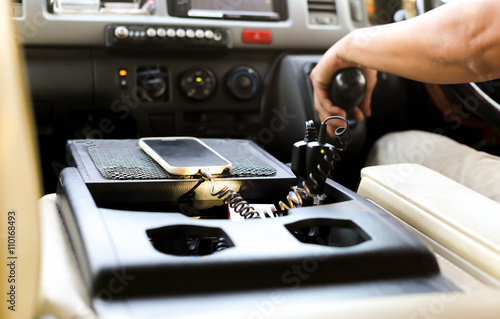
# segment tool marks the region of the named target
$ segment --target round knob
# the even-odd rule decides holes
[[[122,26],[118,26],[118,28],[117,26],[114,33],[115,35],[118,39],[123,39],[127,38],[129,34],[129,30],[126,27]]]
[[[203,68],[194,68],[186,71],[181,75],[180,86],[184,94],[188,97],[197,100],[202,100],[207,98],[214,93],[216,86],[216,79],[213,73],[209,69]]]
[[[195,37],[195,31],[191,29],[187,29],[185,34],[187,38],[190,38],[191,39]]]
[[[362,100],[366,91],[367,84],[366,79],[362,72],[357,68],[353,67],[351,68],[347,68],[337,71],[334,76],[330,88],[330,99],[334,105],[340,107],[346,111],[347,117],[349,117],[352,112],[359,104]]]
[[[204,31],[200,29],[196,30],[195,34],[196,38],[201,39],[203,39],[205,36],[205,31]]]
[[[214,35],[214,32],[212,30],[209,30],[205,31],[205,35],[204,33],[205,38],[210,40],[213,39]]]
[[[146,32],[147,36],[151,38],[152,38],[156,37],[157,33],[157,31],[153,28],[148,28]]]
[[[249,67],[237,67],[229,72],[227,76],[226,85],[230,93],[237,98],[244,100],[253,98],[257,93],[260,86],[260,80],[258,75],[256,71]]]
[[[183,29],[177,29],[175,35],[179,38],[184,38],[186,35],[186,31]]]
[[[138,100],[142,102],[147,102],[164,101],[168,96],[168,78],[169,76],[166,68],[162,67],[153,68],[149,67],[138,67],[136,76],[137,82],[136,92]]]
[[[168,29],[166,32],[166,35],[170,38],[174,38],[176,35],[176,30],[172,29]]]
[[[216,33],[214,33],[213,38],[213,40],[217,41],[221,41],[222,39],[222,33],[218,32]]]
[[[157,31],[157,36],[161,38],[163,38],[167,36],[167,31],[163,28],[159,28]]]

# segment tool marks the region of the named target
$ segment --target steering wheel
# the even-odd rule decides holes
[[[460,106],[465,110],[473,114],[489,125],[500,129],[500,78],[488,81],[475,83],[470,83],[447,85],[439,85],[446,97],[453,103]],[[453,0],[416,0],[417,14],[422,14]]]

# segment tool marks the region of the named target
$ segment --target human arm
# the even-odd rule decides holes
[[[329,115],[345,115],[328,100],[327,89],[333,75],[338,69],[351,66],[359,66],[368,78],[368,89],[365,98],[353,115],[358,120],[363,119],[363,113],[370,116],[370,104],[371,94],[376,81],[375,69],[419,81],[431,83],[454,83],[473,82],[489,80],[500,76],[500,21],[497,17],[500,12],[500,0],[456,0],[418,17],[398,23],[355,30],[332,46],[325,54],[311,74],[313,84],[316,109],[322,119]]]

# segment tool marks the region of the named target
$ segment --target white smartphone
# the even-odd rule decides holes
[[[162,138],[143,138],[139,140],[139,146],[168,172],[175,175],[194,175],[198,173],[200,169],[208,169],[211,174],[220,174],[226,170],[232,170],[232,164],[220,154],[198,139],[193,137],[166,137]]]

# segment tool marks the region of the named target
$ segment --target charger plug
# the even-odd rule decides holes
[[[319,141],[309,142],[306,149],[306,173],[308,177],[306,183],[311,194],[323,194],[325,182],[329,175],[331,170],[333,170],[333,164],[336,152],[334,146],[328,143],[320,143]]]
[[[307,177],[306,162],[306,150],[308,143],[312,142],[317,140],[317,134],[315,126],[313,121],[311,120],[305,122],[306,130],[304,140],[299,141],[293,144],[291,166],[292,172],[298,177],[304,179]]]
[[[325,158],[328,158],[328,162],[333,161],[333,155],[335,151],[334,146],[328,143],[323,144],[317,141],[313,142],[307,143],[306,154],[306,173],[308,177],[312,173],[319,170],[318,166],[325,162]]]

